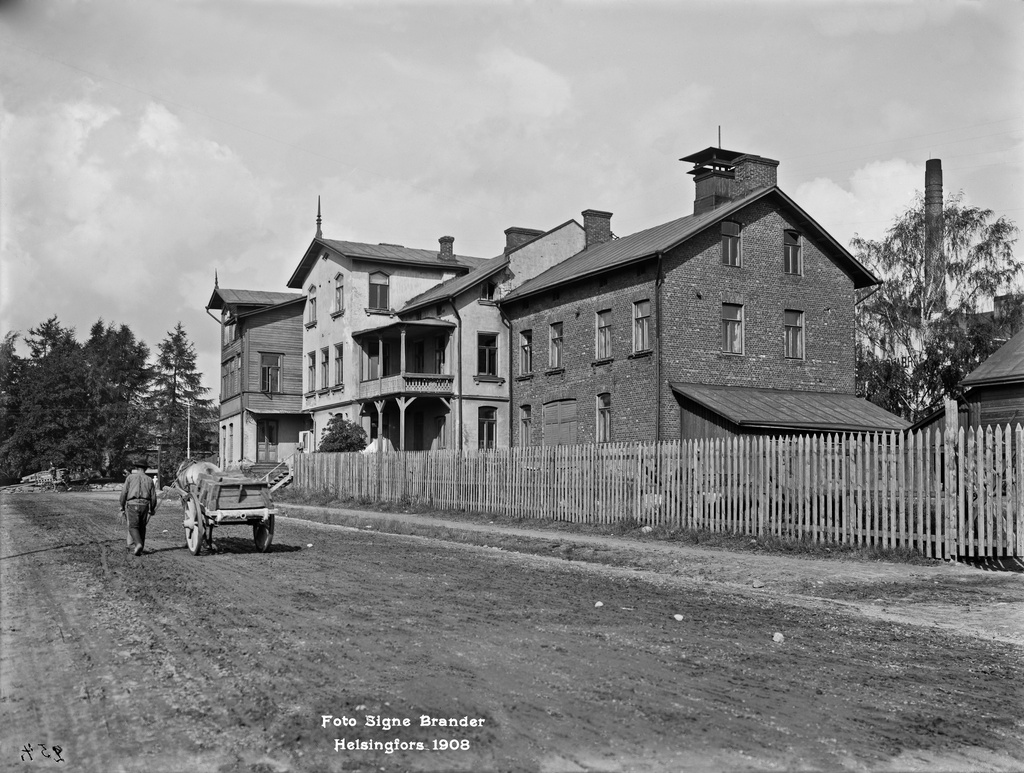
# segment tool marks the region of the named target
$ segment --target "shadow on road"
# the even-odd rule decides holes
[[[1024,558],[1013,556],[985,556],[977,557],[957,556],[957,562],[979,569],[989,571],[1002,571],[1009,572],[1024,573]]]
[[[81,547],[92,545],[104,545],[112,543],[119,543],[123,545],[123,538],[113,538],[108,540],[98,541],[94,540],[85,542],[61,544],[15,554],[4,556],[0,556],[0,561],[30,555],[69,548]]]

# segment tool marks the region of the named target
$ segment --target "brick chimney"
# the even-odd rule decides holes
[[[440,250],[438,254],[439,260],[447,262],[454,262],[455,260],[453,250],[454,237],[450,236],[443,236],[439,238]]]
[[[688,171],[694,178],[696,192],[693,213],[698,216],[760,188],[770,187],[776,185],[778,161],[749,154],[714,147],[710,147],[679,160],[694,163],[694,168]]]
[[[945,305],[945,269],[943,251],[943,182],[941,160],[929,158],[926,162],[924,211],[925,219],[924,248],[925,252],[924,279],[926,287]]]
[[[589,209],[582,212],[587,249],[612,240],[612,235],[610,224],[612,213],[598,210]]]
[[[734,160],[733,198],[739,198],[755,190],[775,186],[777,182],[777,169],[779,161],[750,154],[745,154]]]
[[[511,227],[505,230],[506,242],[504,253],[507,254],[516,248],[529,241],[546,232],[541,230],[516,227]]]

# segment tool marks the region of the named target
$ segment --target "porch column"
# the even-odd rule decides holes
[[[385,404],[385,400],[381,399],[375,399],[373,402],[377,411],[378,425],[378,435],[377,439],[378,443],[378,453],[382,452],[383,448],[384,436],[383,413],[383,405]]]
[[[400,374],[404,377],[406,370],[406,330],[404,326],[400,328]]]
[[[407,407],[416,399],[415,396],[411,397],[400,397],[395,398],[400,411],[400,424],[399,451],[405,451],[405,417]]]
[[[381,382],[383,377],[383,373],[385,360],[384,355],[383,340],[382,336],[378,335],[378,394],[382,393],[382,387]]]

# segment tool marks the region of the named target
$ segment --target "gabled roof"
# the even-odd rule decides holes
[[[399,313],[405,313],[421,307],[452,298],[494,275],[498,273],[509,265],[513,254],[573,223],[579,226],[573,218],[542,232],[498,256],[484,261],[468,274],[448,280],[420,294],[409,301]]]
[[[508,258],[504,254],[487,260],[467,274],[447,280],[410,299],[398,313],[401,314],[454,297],[493,275],[498,273],[508,265]]]
[[[505,296],[502,301],[525,297],[575,280],[594,275],[638,261],[651,258],[676,247],[707,228],[733,215],[741,209],[763,198],[773,197],[790,212],[801,227],[815,234],[831,248],[833,256],[854,282],[856,288],[879,284],[880,280],[862,264],[779,188],[775,186],[756,190],[738,199],[698,215],[689,215],[600,245],[580,252],[528,281]]]
[[[1020,382],[1024,382],[1024,329],[1014,336],[974,370],[964,378],[962,385],[967,388]]]
[[[669,384],[676,393],[727,419],[742,428],[794,430],[818,430],[828,432],[851,431],[898,431],[907,428],[908,422],[861,398],[848,394],[722,386],[674,382]]]
[[[305,297],[300,294],[280,292],[222,288],[216,287],[206,307],[208,309],[221,309],[227,306],[272,306],[297,300],[301,300]]]
[[[390,244],[372,244],[320,238],[314,238],[288,282],[287,287],[301,288],[311,268],[322,251],[326,248],[352,259],[389,264],[399,264],[445,268],[459,272],[465,272],[480,265],[485,259],[468,256],[456,255],[452,261],[441,260],[438,250],[411,248]]]

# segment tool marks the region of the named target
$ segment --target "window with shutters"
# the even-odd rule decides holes
[[[544,406],[543,413],[544,426],[543,431],[543,445],[569,445],[577,443],[578,430],[576,404],[576,400],[563,400],[549,403]]]
[[[316,371],[316,352],[312,352],[307,354],[306,392],[310,392],[315,391],[316,387],[315,383]]]

